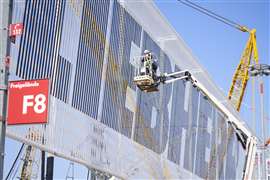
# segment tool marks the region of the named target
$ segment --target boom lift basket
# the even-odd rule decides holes
[[[158,78],[152,71],[152,70],[149,71],[144,65],[144,63],[142,63],[141,59],[145,57],[142,56],[136,60],[137,68],[135,72],[136,73],[134,78],[133,81],[137,86],[139,89],[145,92],[153,92],[158,91],[158,85],[160,84]]]

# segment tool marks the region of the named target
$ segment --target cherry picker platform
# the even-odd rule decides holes
[[[195,81],[191,78],[191,75],[189,71],[185,70],[184,70],[182,71],[181,71],[170,73],[169,74],[165,73],[159,76],[152,77],[151,75],[139,75],[134,77],[134,82],[140,90],[144,91],[145,92],[151,92],[158,91],[158,87],[162,82],[162,84],[166,84],[171,83],[178,80],[183,80],[183,79],[188,81],[189,80],[193,82]]]
[[[157,75],[157,63],[155,57],[150,51],[146,50],[145,49],[144,54],[141,58],[140,68],[137,72],[138,75],[134,77],[134,78],[133,82],[136,84],[139,89],[145,92],[154,92],[158,91],[158,87],[162,82],[162,84],[166,84],[171,83],[178,80],[182,80],[182,79],[194,81],[191,76],[191,73],[187,70],[179,71],[170,73],[166,73],[159,75]]]

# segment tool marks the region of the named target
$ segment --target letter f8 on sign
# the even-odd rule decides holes
[[[33,80],[13,81],[9,83],[8,96],[8,115],[7,119],[8,125],[25,124],[48,123],[48,108],[49,86],[49,79],[43,79],[41,80]]]

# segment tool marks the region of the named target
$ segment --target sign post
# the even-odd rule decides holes
[[[42,79],[40,80],[32,80],[10,81],[8,88],[8,109],[7,124],[10,125],[29,124],[33,124],[48,123],[48,109],[49,87],[49,79]]]
[[[10,56],[10,38],[7,36],[9,35],[7,30],[6,30],[11,22],[12,14],[12,2],[11,0],[7,0],[5,1],[1,0],[0,3],[0,16],[1,18],[0,23],[0,27],[5,29],[1,30],[0,31],[0,179],[3,179],[4,164],[5,148],[6,125],[6,114],[7,96],[7,92],[8,72],[8,67],[6,64],[6,57]]]

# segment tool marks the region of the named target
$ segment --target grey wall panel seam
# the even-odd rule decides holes
[[[27,79],[31,79],[34,77],[32,76],[35,72],[34,71],[34,67],[36,63],[35,58],[36,53],[36,49],[37,41],[36,41],[38,25],[37,19],[39,18],[38,13],[40,6],[39,7],[39,2],[33,2],[34,12],[32,22],[32,24],[34,24],[31,29],[31,35],[28,37],[31,37],[30,47],[29,49],[30,61],[28,64]]]
[[[46,27],[46,12],[48,11],[47,9],[48,7],[46,3],[48,2],[45,1],[43,5],[42,14],[43,18],[42,19],[42,27],[40,33],[42,37],[43,35],[43,39],[41,43],[40,47],[43,47],[39,49],[40,55],[40,62],[41,60],[39,67],[38,66],[38,71],[37,76],[40,78],[44,78],[43,74],[44,70],[43,72],[43,67],[45,62],[44,49],[47,37],[46,38],[45,28],[43,27]]]
[[[99,121],[101,121],[102,115],[103,106],[104,98],[105,89],[106,77],[108,65],[109,55],[110,41],[111,37],[110,39],[112,28],[111,30],[112,24],[113,12],[113,8],[114,2],[112,1],[110,1],[109,11],[108,16],[107,27],[106,38],[105,47],[103,63],[102,71],[101,76],[102,76],[101,79],[102,79],[101,84],[99,98],[98,110],[97,119]]]
[[[47,26],[46,21],[47,23],[47,18],[48,18],[46,13],[48,12],[48,6],[46,0],[44,6],[45,8],[43,10],[43,16],[46,18],[43,18],[43,22],[42,24],[44,28],[42,28],[41,33],[43,37],[43,40],[41,44],[40,53],[41,63],[38,70],[38,77],[43,78],[45,78],[44,73],[44,68],[46,61],[46,56],[45,56],[46,54],[44,46],[45,48],[46,46],[46,42],[48,41],[47,39],[47,35],[46,30]]]
[[[83,8],[83,3],[82,5],[81,12],[81,16],[77,18],[80,18],[79,28],[78,43],[77,51],[76,52],[76,56],[74,60],[73,59],[73,63],[72,65],[70,75],[71,73],[70,80],[70,84],[68,96],[68,103],[72,105],[72,107],[74,103],[73,102],[73,94],[76,88],[75,86],[76,76],[76,71],[78,59],[79,47],[80,46],[79,41],[81,31],[80,28],[81,29]],[[74,13],[75,14],[75,18],[78,16],[76,15],[78,14]]]
[[[63,100],[65,103],[66,91],[67,88],[66,81],[68,77],[67,78],[68,66],[67,61],[66,59],[62,57],[63,59],[64,64],[63,62],[63,68],[64,70],[62,74],[62,87],[60,91],[61,95],[62,102]]]
[[[51,30],[51,24],[49,20],[50,20],[51,14],[51,9],[52,7],[50,2],[47,2],[47,6],[46,17],[47,17],[45,22],[47,33],[46,31],[45,41],[45,45],[43,46],[48,47],[49,45],[49,44],[51,37],[50,38]],[[48,48],[48,49],[47,53],[44,49],[44,67],[42,68],[43,72],[43,77],[47,77],[46,78],[50,77],[49,71],[50,67],[50,62],[52,61],[51,58],[50,54],[51,52],[51,48]]]
[[[59,87],[58,92],[59,90],[59,96],[62,101],[64,101],[64,96],[65,86],[65,82],[66,66],[66,61],[62,56],[61,58],[61,62],[62,66],[60,70],[61,74],[59,75],[61,75],[59,79],[60,83],[59,82]]]
[[[25,15],[26,22],[25,23],[26,25],[25,29],[26,29],[24,34],[23,35],[24,39],[23,37],[23,43],[20,45],[23,47],[26,45],[27,48],[28,46],[27,39],[29,32],[30,26],[30,22],[29,13],[31,8],[31,4],[32,3],[28,2],[28,7],[26,4],[26,11],[27,15]],[[26,57],[25,59],[26,53],[26,48],[25,48],[21,48],[21,53],[20,60],[22,65],[21,68],[20,72],[20,76],[24,78],[25,77],[26,61]]]
[[[73,67],[71,63],[69,66],[69,71],[70,77],[69,75],[68,83],[67,96],[67,102],[69,102],[70,96],[69,97],[71,86],[71,76]]]
[[[44,15],[44,11],[46,11],[46,6],[47,8],[46,4],[42,4],[41,16],[42,16],[41,21],[41,27],[39,32],[40,32],[39,34],[40,38],[43,37],[43,39],[40,43],[39,50],[38,48],[39,59],[40,57],[39,61],[40,61],[37,67],[37,72],[36,77],[41,78],[43,78],[41,72],[42,74],[42,68],[44,61],[43,52],[42,54],[45,40],[44,33],[44,23],[46,19],[45,18],[46,16]]]
[[[40,62],[40,58],[38,58],[39,44],[40,46],[41,41],[39,41],[40,36],[39,34],[41,26],[40,24],[41,18],[40,12],[42,4],[39,1],[38,3],[38,8],[36,9],[37,13],[36,23],[37,25],[35,29],[35,33],[34,33],[35,35],[34,40],[35,38],[34,46],[33,61],[31,71],[32,69],[31,77],[29,78],[33,79],[36,78],[37,70],[36,68],[37,66]]]
[[[26,9],[27,13],[27,15],[26,20],[27,18],[26,26],[25,30],[24,37],[23,47],[26,46],[26,48],[22,48],[22,53],[21,60],[22,64],[21,69],[21,77],[24,78],[25,78],[25,73],[27,66],[26,58],[28,46],[29,46],[28,40],[28,36],[30,29],[30,21],[31,15],[29,18],[29,13],[33,12],[31,11],[32,7],[31,9],[31,4],[32,3],[28,2],[28,8]]]
[[[33,2],[30,2],[30,8],[31,6],[30,14],[31,12],[29,19],[29,28],[26,38],[27,36],[26,42],[27,48],[25,49],[26,51],[25,62],[25,66],[23,78],[25,79],[29,79],[29,76],[30,66],[32,62],[32,58],[31,53],[30,53],[32,49],[32,45],[33,39],[31,35],[33,34],[33,26],[32,28],[31,24],[35,24],[33,22],[35,12]]]
[[[53,74],[53,69],[54,63],[53,54],[54,48],[49,44],[54,44],[55,42],[55,36],[54,38],[55,30],[55,23],[54,23],[55,19],[54,10],[56,7],[55,8],[55,3],[52,1],[50,1],[49,6],[50,7],[49,12],[48,20],[49,28],[48,32],[49,34],[49,38],[48,43],[49,47],[48,56],[47,58],[49,59],[47,66],[47,76],[51,78],[51,90],[54,82],[52,78]],[[50,22],[50,19],[53,19],[54,21]],[[51,93],[53,93],[52,91]]]
[[[63,80],[64,78],[63,83],[62,98],[62,99],[66,104],[67,89],[67,80],[69,77],[68,72],[69,66],[68,68],[69,63],[68,65],[69,62],[64,58],[65,62],[64,63],[64,68],[65,70],[63,74]]]

